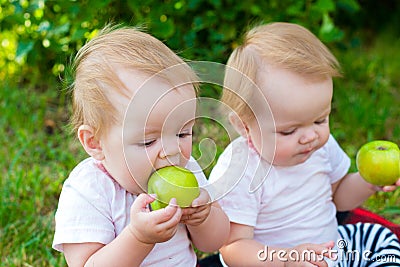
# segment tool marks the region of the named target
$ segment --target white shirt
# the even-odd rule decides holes
[[[64,183],[60,197],[57,211],[55,216],[56,226],[53,244],[53,248],[59,251],[63,251],[63,243],[76,243],[95,242],[105,244],[109,243],[116,238],[129,223],[130,219],[130,208],[136,197],[125,190],[117,182],[98,167],[98,162],[92,158],[89,158],[84,160],[76,166]],[[179,224],[177,232],[171,240],[161,243],[157,243],[153,249],[144,260],[141,266],[196,266],[196,256],[192,247],[185,224]],[[186,167],[195,173],[200,186],[206,185],[207,181],[201,168],[192,157]]]
[[[216,165],[210,175],[210,184],[214,189],[214,199],[218,199],[223,209],[227,214],[231,222],[242,224],[254,227],[254,239],[261,243],[269,246],[290,247],[305,243],[323,243],[331,240],[336,241],[338,237],[336,214],[336,208],[332,200],[331,184],[336,182],[346,175],[350,166],[350,160],[331,135],[326,145],[314,152],[310,158],[305,162],[296,166],[284,167],[273,166],[261,159],[256,151],[248,146],[246,139],[240,137],[232,142],[220,156]]]

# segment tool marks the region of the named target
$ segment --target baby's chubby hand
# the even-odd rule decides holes
[[[400,177],[396,182],[395,184],[381,187],[377,187],[377,191],[390,192],[391,192],[397,189],[400,185]]]
[[[180,222],[187,224],[185,225],[196,226],[202,224],[207,218],[210,212],[212,203],[211,204],[210,197],[207,191],[201,188],[200,191],[200,195],[195,199],[193,201],[190,207],[182,209],[182,216]]]
[[[287,254],[284,256],[288,257],[285,262],[285,266],[301,266],[303,267],[308,266],[329,267],[328,263],[324,259],[325,256],[328,260],[332,257],[335,258],[336,256],[332,254],[332,249],[334,246],[334,241],[330,241],[323,244],[312,244],[310,243],[306,244],[302,244],[295,247],[287,250]],[[300,258],[295,258],[298,254]],[[297,251],[297,253],[293,253],[293,251]]]
[[[130,223],[128,227],[137,240],[147,244],[153,244],[167,241],[173,237],[177,230],[177,228],[182,216],[182,210],[176,203],[176,198],[171,199],[168,206],[162,209],[150,212],[149,204],[155,200],[154,196],[146,194],[140,194],[131,206]]]

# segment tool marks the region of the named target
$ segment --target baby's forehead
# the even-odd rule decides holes
[[[186,88],[174,88],[167,91],[161,89],[152,91],[144,90],[141,94],[141,91],[134,95],[125,110],[123,119],[124,121],[125,129],[129,134],[142,133],[144,128],[147,131],[163,132],[164,130],[169,131],[169,130],[176,131],[180,129],[190,122],[195,120],[196,114],[196,98],[194,93],[190,94],[190,90]]]
[[[131,96],[138,93],[140,91],[152,91],[158,88],[163,88],[167,90],[171,90],[177,88],[183,88],[187,85],[191,86],[190,90],[193,90],[193,81],[184,74],[178,71],[180,70],[175,68],[171,69],[166,69],[157,72],[149,71],[148,72],[132,68],[119,68],[115,70],[115,78],[119,80],[124,90],[129,92]]]
[[[135,113],[154,108],[160,100],[170,93],[175,93],[185,97],[185,99],[195,98],[196,96],[193,84],[185,84],[181,85],[172,83],[165,75],[152,75],[133,69],[116,69],[113,79],[113,88],[105,91],[106,96],[110,102],[121,116],[127,112],[128,110]]]

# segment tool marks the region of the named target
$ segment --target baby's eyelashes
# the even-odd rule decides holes
[[[295,133],[296,129],[289,129],[291,130],[279,131],[278,133],[284,136],[287,136],[292,134]]]
[[[148,139],[150,140],[145,140],[138,143],[138,146],[145,147],[149,147],[156,143],[157,139]],[[175,135],[179,138],[183,138],[187,137],[192,136],[192,133],[190,132],[186,133],[179,133]]]
[[[322,124],[328,122],[328,119],[326,118],[323,119],[315,121],[315,124]]]
[[[280,130],[276,132],[283,136],[288,136],[294,134],[297,130],[299,128],[289,128],[291,129]],[[318,120],[314,121],[314,124],[319,125],[323,124],[328,123],[329,119],[328,117],[325,117]],[[300,128],[303,128],[303,126],[300,126]]]
[[[192,133],[181,133],[177,134],[177,137],[182,138],[189,137],[187,136],[192,136]]]
[[[148,147],[152,145],[156,142],[156,139],[151,139],[153,140],[146,140],[142,142],[138,143],[139,146]]]

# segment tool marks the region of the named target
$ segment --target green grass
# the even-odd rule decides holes
[[[352,171],[356,170],[355,165],[355,156],[361,145],[371,140],[382,139],[390,140],[400,145],[400,77],[397,72],[400,67],[400,54],[394,49],[400,45],[400,40],[384,32],[369,49],[361,48],[348,50],[344,53],[336,53],[344,71],[344,77],[335,81],[335,87],[331,125],[332,132],[344,149],[352,159]],[[400,189],[390,193],[379,192],[366,201],[365,206],[374,211],[397,223],[400,223]]]
[[[83,155],[71,139],[66,133],[64,128],[66,111],[56,103],[58,98],[57,92],[54,88],[46,91],[40,91],[34,88],[20,88],[13,86],[5,86],[0,92],[1,105],[0,130],[0,150],[2,162],[0,164],[3,173],[0,186],[2,199],[0,207],[1,233],[0,253],[1,257],[0,266],[65,266],[63,256],[51,249],[51,244],[54,227],[54,213],[63,180],[79,158]]]
[[[62,254],[50,249],[54,231],[54,214],[63,181],[75,164],[86,156],[78,143],[65,127],[69,111],[64,102],[65,97],[56,86],[48,89],[36,88],[29,86],[20,87],[4,84],[0,91],[0,152],[2,176],[0,182],[1,193],[0,214],[1,227],[0,232],[0,266],[66,266]],[[345,51],[334,51],[344,68],[345,77],[335,81],[335,91],[332,116],[332,132],[345,150],[353,160],[352,169],[355,170],[354,158],[358,148],[364,143],[373,139],[387,139],[399,143],[400,131],[400,77],[397,72],[400,67],[400,53],[394,49],[400,45],[399,41],[389,36],[380,36],[370,49],[355,48]],[[378,193],[365,202],[366,207],[400,224],[400,189],[392,193]],[[217,155],[221,152],[227,141],[226,137],[219,139],[219,131],[204,119],[196,130],[196,143],[206,137],[217,138]],[[194,150],[197,154],[201,149],[195,145]]]

